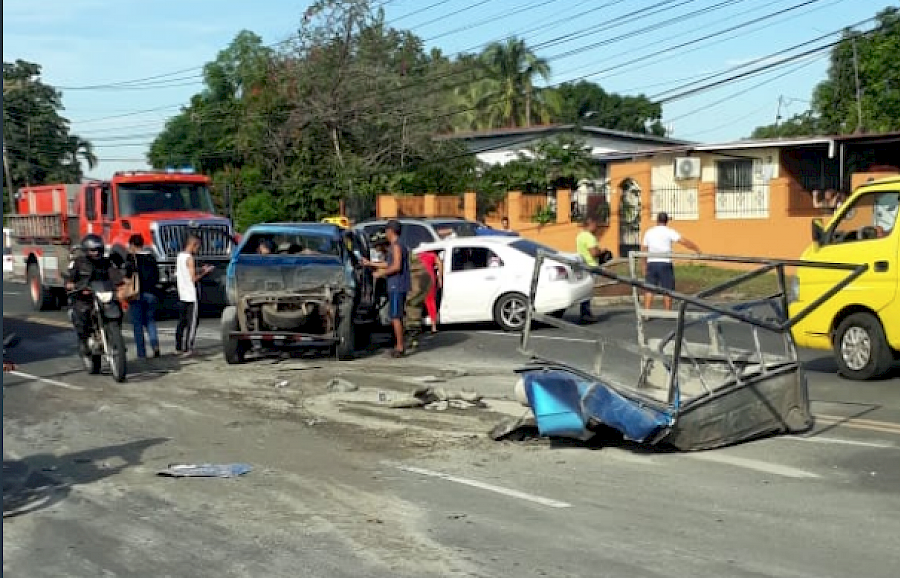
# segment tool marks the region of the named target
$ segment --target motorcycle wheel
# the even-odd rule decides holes
[[[126,363],[126,349],[120,323],[113,322],[109,322],[106,327],[106,333],[107,343],[109,347],[107,354],[109,364],[112,375],[116,382],[120,383],[125,381],[127,372]]]

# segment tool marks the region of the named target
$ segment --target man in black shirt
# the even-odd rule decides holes
[[[98,235],[90,234],[81,239],[81,254],[77,254],[70,263],[65,277],[67,290],[75,292],[72,302],[72,321],[79,340],[80,352],[83,357],[89,354],[88,346],[90,311],[93,306],[92,299],[91,283],[99,281],[109,281],[115,286],[121,284],[122,280],[121,272],[104,256],[105,248],[103,241]]]

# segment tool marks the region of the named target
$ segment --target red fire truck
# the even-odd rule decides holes
[[[102,236],[111,258],[124,257],[130,235],[140,233],[159,262],[161,283],[165,289],[174,289],[176,257],[189,234],[196,234],[202,241],[198,262],[215,266],[213,273],[204,277],[204,303],[224,303],[224,273],[236,238],[229,219],[216,215],[209,190],[210,178],[192,172],[167,170],[118,172],[108,181],[91,181],[81,184],[59,184],[24,187],[17,192],[15,212],[6,218],[11,232],[12,278],[27,282],[33,306],[36,310],[58,308],[66,301],[63,277],[73,248],[83,236],[92,233]]]

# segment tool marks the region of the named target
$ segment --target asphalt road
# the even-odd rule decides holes
[[[341,366],[328,359],[298,360],[285,367],[267,361],[230,368],[219,360],[217,319],[204,318],[199,336],[204,357],[186,364],[168,356],[152,367],[134,363],[134,378],[121,386],[104,376],[86,376],[78,365],[63,313],[29,313],[22,286],[4,284],[4,331],[15,328],[24,340],[13,352],[21,372],[4,376],[4,576],[461,576],[798,577],[895,576],[900,559],[895,537],[900,534],[900,378],[861,384],[841,380],[824,354],[803,351],[818,425],[809,435],[776,437],[714,451],[687,454],[654,452],[615,441],[600,446],[497,443],[466,438],[451,444],[426,444],[412,429],[366,434],[307,422],[300,407],[271,385],[277,375],[306,375],[314,366],[362,382],[367,376],[466,367],[483,378],[479,387],[490,396],[508,395],[512,380],[498,379],[523,361],[515,338],[488,327],[465,327],[442,332],[415,356],[397,363],[378,356]],[[170,462],[252,462],[255,471],[235,480],[167,479],[153,474]],[[544,327],[535,333],[535,352],[549,357],[578,358],[591,344],[574,334]],[[615,310],[593,326],[611,341],[632,337],[635,319]],[[7,518],[7,488],[23,499],[22,487],[33,493]],[[173,321],[163,321],[164,351],[172,349]],[[258,400],[269,399],[268,411],[259,410]],[[312,386],[298,377],[299,390]],[[23,322],[32,315],[44,324]]]

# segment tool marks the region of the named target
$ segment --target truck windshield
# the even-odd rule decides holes
[[[169,211],[195,211],[213,213],[214,209],[208,189],[205,185],[198,183],[156,183],[131,183],[119,185],[118,190],[120,216],[125,217],[142,213]]]

